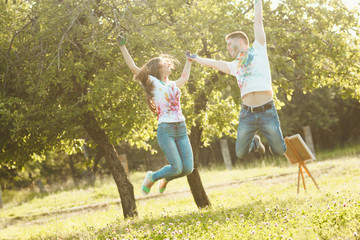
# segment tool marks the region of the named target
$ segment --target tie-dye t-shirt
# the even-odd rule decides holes
[[[251,48],[248,49],[247,53],[247,57],[243,58],[243,60],[240,60],[240,53],[237,59],[231,62],[226,62],[230,70],[230,74],[236,77],[241,93],[241,97],[248,93],[260,91],[272,91],[271,80],[270,68],[266,48],[266,44],[262,45],[255,40]]]
[[[165,122],[180,122],[185,120],[185,117],[183,116],[180,104],[180,97],[181,93],[179,88],[176,85],[174,81],[172,81],[165,83],[153,76],[149,76],[149,78],[153,83],[155,87],[153,91],[154,95],[153,99],[157,110],[158,116],[158,124]]]

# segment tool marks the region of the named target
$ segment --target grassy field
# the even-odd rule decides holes
[[[92,188],[61,191],[47,195],[35,197],[29,193],[11,193],[12,197],[0,212],[0,239],[360,239],[360,154],[352,154],[329,160],[315,161],[307,165],[321,188],[320,193],[310,178],[306,177],[307,191],[301,186],[300,195],[296,194],[298,167],[286,164],[259,164],[250,168],[236,168],[228,172],[220,167],[199,170],[213,208],[198,210],[190,193],[186,178],[175,180],[169,184],[166,194],[158,196],[155,185],[149,197],[142,197],[139,190],[144,174],[143,172],[134,172],[129,176],[134,186],[139,214],[137,218],[124,220],[116,187],[112,179],[102,179]]]

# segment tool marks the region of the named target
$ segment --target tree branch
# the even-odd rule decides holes
[[[30,21],[26,24],[19,30],[16,32],[15,33],[12,38],[10,42],[9,47],[7,51],[7,55],[9,54],[12,47],[13,42],[16,36],[18,35],[27,27],[32,23],[35,22],[33,21],[35,20],[30,18]]]

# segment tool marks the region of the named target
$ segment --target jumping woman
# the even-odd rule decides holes
[[[170,81],[169,77],[174,67],[174,63],[177,61],[168,55],[163,55],[150,59],[145,65],[140,68],[136,66],[126,47],[126,38],[120,34],[117,39],[123,56],[127,65],[134,74],[134,79],[141,84],[145,91],[147,104],[151,111],[157,115],[158,122],[157,135],[158,142],[160,147],[164,153],[169,164],[155,172],[149,171],[147,172],[140,191],[145,195],[149,193],[152,186],[156,181],[160,180],[158,185],[160,194],[164,192],[168,182],[176,178],[182,177],[191,173],[193,169],[193,155],[192,150],[188,136],[184,117],[180,105],[180,88],[188,81],[191,67],[191,59],[187,58],[181,77],[175,81]]]

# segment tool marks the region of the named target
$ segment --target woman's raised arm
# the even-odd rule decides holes
[[[126,41],[126,37],[125,37],[122,35],[118,35],[117,40],[119,44],[121,52],[123,56],[126,63],[130,69],[135,75],[136,76],[139,74],[140,70],[141,69],[137,67],[129,53],[125,45]]]

